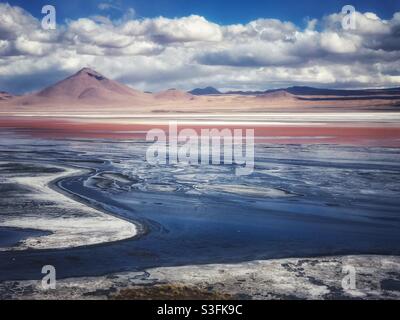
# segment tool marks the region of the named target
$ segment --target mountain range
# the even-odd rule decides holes
[[[0,92],[0,109],[2,113],[16,113],[49,112],[66,113],[70,112],[81,113],[89,112],[94,114],[99,113],[113,114],[117,113],[130,114],[134,112],[147,113],[188,112],[253,112],[303,110],[331,110],[338,107],[342,110],[385,109],[397,110],[400,105],[400,88],[364,90],[343,90],[323,89],[308,87],[293,87],[255,92],[239,91],[232,91],[223,93],[213,87],[199,88],[187,92],[175,89],[170,89],[156,93],[143,92],[108,78],[94,70],[89,68],[83,68],[74,74],[37,92],[19,96],[14,96],[5,92]]]
[[[204,95],[221,94],[221,92],[215,88],[214,87],[208,86],[209,87],[201,88],[196,88],[187,92],[193,95]]]
[[[343,89],[332,89],[318,88],[306,86],[292,86],[292,87],[273,89],[262,91],[228,91],[224,93],[213,87],[199,88],[194,89],[188,92],[194,95],[212,95],[223,94],[246,95],[259,95],[271,93],[279,91],[284,91],[291,94],[295,95],[316,96],[365,96],[388,95],[400,95],[400,87],[393,88],[377,89],[363,89],[359,90]]]

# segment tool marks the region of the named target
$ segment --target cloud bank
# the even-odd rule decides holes
[[[185,89],[211,85],[221,89],[247,89],[254,90],[293,85],[314,85],[341,88],[400,86],[400,12],[395,13],[390,20],[383,20],[372,12],[356,13],[356,30],[344,30],[341,25],[342,15],[338,13],[327,15],[319,20],[310,20],[306,28],[301,28],[290,22],[262,18],[245,24],[219,25],[197,15],[171,19],[162,17],[141,19],[136,19],[133,14],[125,14],[118,22],[101,15],[58,23],[56,30],[42,30],[40,21],[22,8],[0,3],[0,89],[19,93],[35,90],[83,67],[89,66],[110,77],[142,90],[156,91],[170,87]]]

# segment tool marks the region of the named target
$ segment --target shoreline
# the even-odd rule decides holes
[[[61,186],[60,182],[64,180],[67,177],[63,177],[50,182],[48,187],[52,189],[56,192],[59,193],[76,202],[82,204],[82,205],[103,213],[103,214],[111,216],[117,219],[122,220],[135,225],[136,231],[135,235],[131,237],[113,241],[102,243],[89,245],[89,246],[104,245],[121,241],[123,241],[140,237],[146,234],[146,226],[142,225],[136,221],[130,220],[123,216],[120,216],[108,210],[106,210],[99,206],[93,205],[90,200],[78,194],[66,189]],[[91,169],[82,169],[84,170],[91,171]],[[68,177],[73,177],[72,175]]]
[[[31,249],[65,249],[107,243],[133,238],[138,234],[137,225],[108,213],[104,212],[68,197],[54,188],[54,184],[61,179],[83,173],[84,169],[73,169],[66,166],[41,164],[41,167],[62,169],[61,173],[51,175],[14,177],[6,178],[8,183],[14,183],[32,191],[27,197],[41,206],[40,202],[44,202],[43,208],[33,220],[31,214],[26,217],[17,214],[0,216],[0,226],[21,229],[32,229],[40,231],[50,232],[52,234],[36,237],[29,237],[21,241],[15,246],[0,249],[0,251],[17,251]],[[9,163],[18,164],[24,161],[15,161]],[[45,202],[51,199],[50,203]]]

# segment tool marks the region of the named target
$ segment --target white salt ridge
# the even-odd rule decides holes
[[[196,186],[197,190],[205,192],[210,191],[229,193],[231,193],[248,196],[254,196],[273,197],[271,198],[278,197],[285,197],[294,196],[294,195],[279,189],[269,188],[258,186],[234,185],[224,184],[226,185],[218,185],[200,186]]]
[[[105,213],[73,200],[49,187],[50,182],[69,176],[81,174],[83,170],[56,166],[66,171],[61,173],[32,177],[16,177],[8,180],[11,182],[27,186],[35,192],[30,198],[39,201],[46,201],[50,200],[54,203],[54,207],[63,209],[63,213],[60,217],[59,211],[53,214],[49,213],[49,207],[44,208],[44,216],[20,215],[16,212],[14,216],[0,216],[0,227],[26,228],[47,231],[52,233],[44,236],[33,236],[21,241],[18,245],[10,248],[0,248],[0,251],[34,249],[59,249],[98,244],[121,240],[133,237],[137,234],[137,227],[132,223]]]

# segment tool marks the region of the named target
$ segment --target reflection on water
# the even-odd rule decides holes
[[[190,166],[182,164],[161,166],[152,166],[145,162],[145,152],[148,144],[140,141],[80,140],[45,140],[2,136],[1,161],[14,159],[65,164],[94,169],[90,174],[64,179],[59,183],[60,187],[116,214],[143,224],[147,232],[140,238],[107,245],[57,251],[0,253],[1,278],[24,277],[39,277],[35,268],[42,263],[58,265],[59,276],[91,275],[154,266],[239,261],[268,258],[356,253],[400,254],[399,180],[400,174],[400,151],[395,148],[350,147],[330,145],[302,145],[256,144],[254,173],[248,176],[236,176],[232,165]]]

